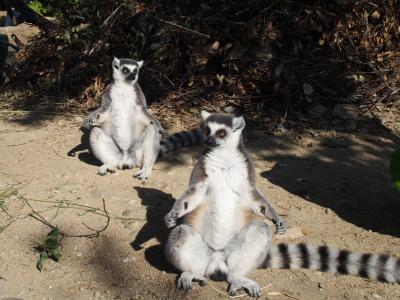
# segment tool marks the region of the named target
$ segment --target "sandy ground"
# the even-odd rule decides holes
[[[3,197],[0,214],[0,227],[12,223],[0,233],[0,298],[13,297],[28,299],[225,299],[227,284],[212,282],[204,288],[195,284],[192,293],[182,294],[175,291],[176,272],[166,262],[162,252],[162,244],[169,233],[163,224],[162,218],[185,188],[199,149],[177,155],[172,159],[156,163],[152,176],[145,186],[131,176],[136,170],[120,171],[113,175],[97,176],[96,161],[86,152],[73,159],[65,154],[80,141],[79,118],[68,117],[39,122],[18,122],[11,120],[0,120],[0,188],[2,192],[13,186],[16,194]],[[305,234],[289,241],[330,245],[360,251],[385,253],[398,256],[400,252],[400,195],[392,186],[389,176],[389,158],[392,151],[400,148],[400,144],[395,136],[381,130],[353,135],[323,132],[313,129],[312,134],[276,136],[249,131],[246,141],[256,165],[258,186],[288,222],[289,227],[300,228]],[[305,270],[257,270],[250,275],[264,287],[262,299],[400,299],[400,286],[375,282],[350,276],[340,276]],[[49,232],[50,228],[27,215],[32,212],[28,203],[51,223],[70,234],[82,234],[91,232],[84,224],[91,228],[102,228],[107,220],[86,207],[71,209],[71,203],[102,209],[102,198],[111,217],[109,227],[96,238],[68,238],[62,241],[63,255],[59,262],[48,261],[41,273],[36,268],[38,255],[33,248]]]

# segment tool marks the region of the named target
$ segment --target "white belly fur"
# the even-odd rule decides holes
[[[120,149],[126,151],[131,148],[131,147],[140,136],[141,132],[137,132],[140,127],[136,123],[140,120],[141,110],[136,104],[136,98],[137,96],[132,87],[128,86],[114,86],[111,90],[111,128],[114,140]]]
[[[207,244],[214,250],[220,250],[224,248],[232,238],[236,234],[240,231],[242,224],[242,215],[243,209],[241,208],[243,204],[245,191],[245,185],[243,184],[247,179],[247,170],[244,165],[240,163],[230,168],[223,168],[219,162],[215,163],[211,160],[207,160],[206,167],[206,171],[208,176],[209,186],[207,193],[207,202],[206,209],[201,221],[201,229],[203,237]],[[233,157],[232,160],[238,162],[239,157]]]

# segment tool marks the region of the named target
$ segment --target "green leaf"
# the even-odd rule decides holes
[[[58,242],[57,237],[47,237],[44,242],[44,247],[47,249],[53,249],[58,247]]]
[[[40,271],[42,271],[45,261],[49,258],[47,254],[48,253],[41,253],[39,259],[37,263],[37,269]]]
[[[61,251],[58,249],[52,249],[47,252],[48,257],[52,259],[57,262],[58,262],[62,255]]]
[[[57,237],[60,233],[59,229],[58,228],[54,228],[54,230],[53,228],[47,236],[53,236]]]
[[[391,159],[391,173],[392,179],[397,189],[400,191],[400,151],[396,151],[398,152],[393,153]]]

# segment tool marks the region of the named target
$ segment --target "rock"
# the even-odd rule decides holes
[[[360,117],[360,111],[358,107],[354,105],[350,104],[337,104],[333,109],[332,113],[333,117],[342,119],[347,120],[352,119],[357,121]]]
[[[313,117],[320,117],[326,114],[327,110],[326,107],[319,103],[314,103],[310,108],[308,112]]]
[[[307,96],[311,96],[313,94],[314,90],[312,86],[308,84],[304,83],[303,86],[303,90],[305,95]]]

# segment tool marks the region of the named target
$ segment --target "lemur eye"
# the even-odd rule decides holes
[[[209,135],[211,131],[209,127],[207,126],[205,129],[205,134],[208,136]]]
[[[138,74],[137,73],[137,69],[134,69],[131,73],[134,75]]]
[[[217,134],[218,137],[223,138],[226,136],[226,131],[223,129],[219,129],[221,130],[218,130],[216,134]]]
[[[124,74],[128,74],[129,73],[129,69],[125,67],[122,69],[122,71]]]

